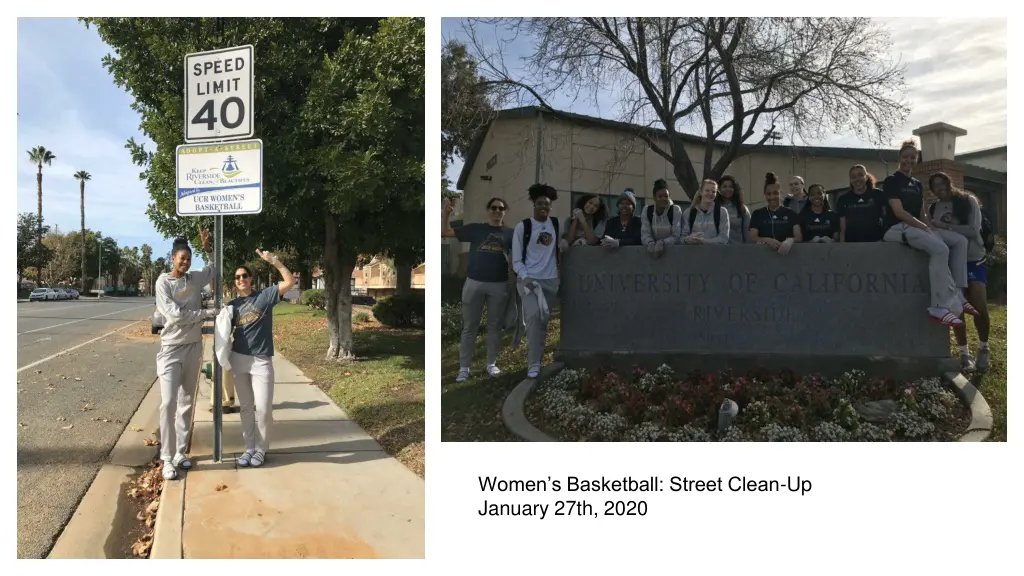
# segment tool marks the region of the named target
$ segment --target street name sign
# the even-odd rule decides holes
[[[177,216],[194,216],[259,214],[262,210],[262,175],[263,161],[261,140],[255,139],[211,144],[187,144],[176,147]]]
[[[253,91],[254,85],[253,45],[235,47],[185,55],[185,141],[191,143],[246,138],[251,138],[254,133]]]

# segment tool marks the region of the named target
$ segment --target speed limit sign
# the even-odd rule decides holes
[[[253,45],[229,48],[185,55],[185,140],[189,143],[244,138],[250,138],[254,134],[253,94],[254,86]]]

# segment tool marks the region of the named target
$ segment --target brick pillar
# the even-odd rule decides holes
[[[931,176],[936,173],[943,172],[949,176],[954,186],[961,189],[964,187],[964,179],[963,170],[958,163],[945,159],[940,159],[922,162],[914,167],[913,174],[922,184],[925,191],[929,190],[928,183]]]

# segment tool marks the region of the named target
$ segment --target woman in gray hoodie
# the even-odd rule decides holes
[[[715,200],[718,193],[718,185],[714,180],[708,179],[702,182],[700,194],[695,203],[685,210],[682,215],[683,225],[681,236],[684,244],[728,244],[730,237],[730,220],[728,211],[725,207],[721,207]]]
[[[653,192],[655,199],[655,203],[646,207],[641,216],[641,240],[649,253],[656,257],[660,257],[664,252],[666,246],[677,244],[680,240],[682,215],[680,207],[672,203],[666,181],[659,178],[655,183]]]
[[[751,214],[749,209],[744,203],[742,190],[736,179],[730,175],[723,175],[718,182],[718,194],[717,201],[719,205],[725,207],[729,213],[730,225],[730,243],[739,244],[746,243]]]
[[[968,347],[965,323],[953,326],[954,333],[961,353],[961,367],[964,372],[985,371],[990,367],[988,340],[990,328],[990,321],[987,305],[987,273],[985,263],[987,252],[981,235],[982,219],[980,205],[976,197],[968,192],[955,188],[948,174],[940,172],[930,176],[928,184],[931,193],[925,202],[930,203],[929,214],[931,223],[935,228],[960,234],[968,239],[967,258],[967,270],[968,286],[964,291],[967,300],[979,313],[975,315],[974,324],[980,341],[976,362],[971,359]]]

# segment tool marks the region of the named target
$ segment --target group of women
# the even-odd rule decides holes
[[[165,320],[156,361],[161,393],[160,422],[160,447],[164,479],[177,479],[179,470],[189,470],[193,464],[186,454],[199,369],[203,356],[202,327],[206,320],[219,316],[219,309],[203,309],[201,292],[203,288],[216,280],[216,265],[206,230],[200,232],[206,266],[198,271],[191,271],[192,251],[185,239],[175,239],[172,250],[172,270],[160,276],[156,283],[156,305]],[[227,303],[231,308],[230,370],[239,399],[243,441],[247,449],[236,459],[239,466],[260,467],[269,449],[268,431],[273,419],[272,412],[274,382],[273,357],[274,353],[272,315],[273,308],[294,284],[293,276],[277,257],[269,252],[256,251],[259,256],[278,270],[284,280],[261,291],[253,291],[251,271],[245,266],[237,267],[233,277],[237,297]]]
[[[561,250],[598,245],[611,249],[621,246],[642,246],[654,257],[660,257],[669,246],[712,244],[758,244],[785,256],[796,243],[899,242],[928,254],[932,298],[927,311],[929,321],[953,327],[961,350],[962,368],[967,372],[989,368],[988,334],[989,326],[986,298],[985,248],[981,233],[981,212],[977,197],[954,187],[948,175],[939,172],[929,177],[927,193],[912,171],[920,161],[920,151],[914,139],[904,141],[899,151],[899,169],[884,180],[880,189],[864,165],[853,166],[849,171],[850,190],[839,198],[833,211],[822,184],[806,186],[803,178],[795,175],[789,182],[790,194],[783,199],[780,182],[773,172],[766,175],[763,191],[767,205],[751,212],[745,204],[742,190],[736,178],[726,175],[717,180],[704,180],[692,204],[684,210],[673,202],[665,179],[656,181],[653,188],[654,203],[638,213],[634,190],[626,189],[617,200],[618,214],[612,217],[599,196],[585,193],[576,203],[561,242]],[[464,324],[460,351],[461,365],[457,381],[468,380],[476,334],[485,301],[488,307],[487,372],[493,376],[501,372],[494,364],[500,343],[499,312],[509,299],[507,254],[512,246],[513,230],[502,225],[508,205],[501,197],[488,201],[489,218],[487,224],[467,224],[454,231],[447,222],[452,207],[446,208],[441,235],[471,243],[467,283],[462,295]],[[980,343],[975,363],[967,348],[964,314],[974,315]],[[553,198],[543,196],[548,206]]]

